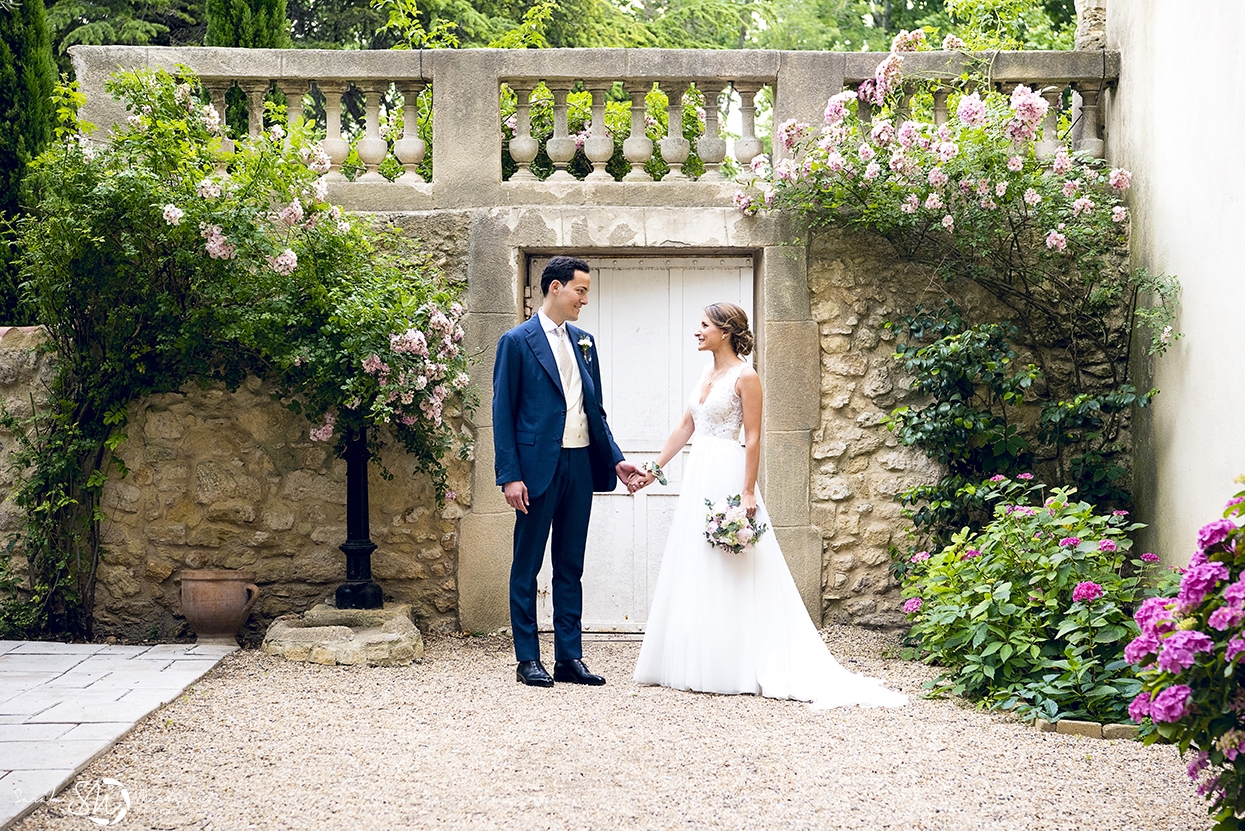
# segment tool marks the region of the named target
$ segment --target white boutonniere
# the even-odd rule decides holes
[[[583,355],[585,362],[591,362],[590,354],[593,344],[591,337],[585,334],[580,337],[578,341],[578,345]]]

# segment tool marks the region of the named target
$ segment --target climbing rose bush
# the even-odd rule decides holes
[[[978,533],[962,530],[940,553],[918,552],[911,556],[904,584],[904,609],[911,621],[911,655],[946,668],[930,687],[1031,716],[1122,721],[1140,686],[1124,656],[1124,646],[1139,630],[1129,615],[1146,593],[1142,578],[1149,558],[1132,556],[1129,534],[1143,525],[1129,521],[1127,511],[1097,512],[1091,504],[1074,500],[1074,488],[1047,489],[1027,473],[1013,479],[999,474],[969,491],[994,505],[994,519]]]
[[[1163,739],[1177,744],[1182,753],[1192,753],[1187,772],[1207,801],[1217,829],[1236,829],[1242,826],[1238,816],[1245,808],[1245,687],[1238,669],[1245,651],[1245,582],[1245,489],[1228,501],[1222,517],[1207,524],[1198,533],[1197,548],[1183,574],[1176,597],[1155,597],[1144,602],[1134,615],[1140,633],[1126,647],[1126,658],[1137,665],[1142,687],[1128,709],[1135,722],[1152,721],[1156,730],[1146,738],[1147,743]]]

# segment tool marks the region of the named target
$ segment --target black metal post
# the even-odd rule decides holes
[[[347,540],[339,547],[346,555],[346,581],[336,589],[336,604],[338,609],[373,609],[383,607],[382,591],[379,585],[372,581],[371,554],[378,547],[370,540],[368,497],[368,457],[366,428],[360,428],[348,438],[345,454],[347,465]]]

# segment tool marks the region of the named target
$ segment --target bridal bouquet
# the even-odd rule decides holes
[[[709,510],[706,516],[705,538],[712,545],[734,554],[739,554],[751,547],[768,529],[768,525],[749,517],[741,506],[741,495],[732,495],[725,498],[716,503],[708,499],[704,500]]]

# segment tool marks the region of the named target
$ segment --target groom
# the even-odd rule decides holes
[[[516,515],[510,587],[511,620],[517,662],[516,680],[531,686],[551,687],[555,681],[593,685],[605,685],[604,677],[591,673],[582,661],[581,628],[584,551],[594,491],[612,491],[619,477],[633,492],[640,478],[638,469],[624,459],[606,423],[596,349],[591,337],[567,321],[577,321],[592,284],[587,262],[560,255],[551,259],[541,275],[542,305],[536,316],[504,334],[498,342],[494,374],[493,414],[496,480]],[[552,547],[555,664],[552,677],[541,663],[536,618],[537,577],[551,531]]]

